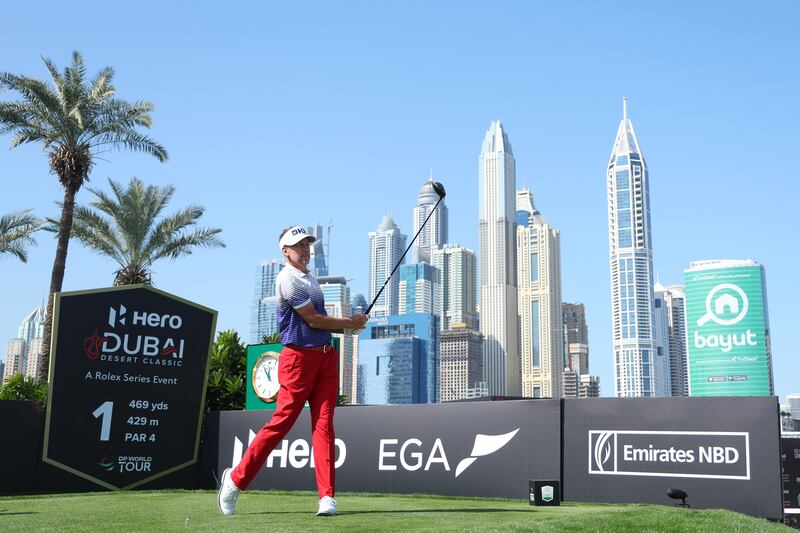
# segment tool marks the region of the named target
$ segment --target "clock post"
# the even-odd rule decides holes
[[[245,410],[274,410],[279,386],[277,375],[277,365],[280,352],[283,344],[281,343],[267,344],[247,345],[246,399]]]

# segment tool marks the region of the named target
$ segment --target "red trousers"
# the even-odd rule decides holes
[[[231,479],[240,490],[245,490],[255,477],[274,448],[281,442],[292,427],[307,401],[309,402],[312,426],[312,442],[315,472],[319,497],[334,496],[335,468],[335,437],[333,421],[334,411],[338,397],[338,353],[332,348],[325,352],[287,346],[282,349],[278,366],[280,386],[275,410],[270,421],[259,431],[244,453],[241,460],[231,473]]]

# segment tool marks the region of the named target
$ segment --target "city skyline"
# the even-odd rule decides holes
[[[511,135],[517,161],[517,188],[528,186],[561,235],[563,301],[584,303],[590,332],[591,372],[599,375],[603,395],[614,395],[604,167],[622,96],[627,96],[651,173],[654,273],[665,286],[682,282],[682,271],[691,261],[749,257],[766,267],[776,392],[781,396],[797,391],[800,368],[789,336],[795,307],[790,289],[799,255],[790,245],[798,230],[792,203],[798,192],[795,122],[800,113],[797,73],[787,67],[800,43],[792,24],[800,13],[800,5],[780,2],[762,6],[681,3],[637,6],[637,24],[626,26],[626,64],[635,65],[636,76],[621,76],[607,65],[621,50],[607,33],[619,21],[608,7],[512,3],[496,14],[476,4],[397,5],[313,5],[310,14],[288,6],[253,6],[247,18],[234,10],[182,10],[175,6],[143,3],[158,9],[159,18],[148,22],[149,39],[136,51],[113,36],[133,28],[128,20],[106,26],[89,6],[52,5],[35,41],[22,38],[24,27],[9,27],[9,37],[19,45],[5,55],[0,70],[45,78],[42,54],[64,67],[73,48],[85,53],[89,73],[113,65],[120,98],[152,100],[156,106],[151,134],[170,151],[171,161],[163,165],[134,154],[106,152],[93,170],[91,182],[102,189],[106,178],[137,176],[148,183],[177,186],[172,205],[202,204],[209,224],[222,227],[226,250],[201,250],[177,262],[156,264],[155,287],[219,310],[218,330],[232,328],[247,338],[255,267],[263,259],[278,258],[274,244],[282,227],[333,223],[329,273],[347,277],[354,293],[367,294],[367,234],[389,209],[404,234],[413,228],[411,216],[419,185],[433,172],[448,190],[450,241],[478,251],[478,197],[475,158],[488,123],[500,119]],[[32,208],[38,217],[53,216],[61,193],[39,146],[0,150],[1,212]],[[15,335],[20,320],[45,298],[55,247],[50,236],[41,233],[27,263],[2,259],[0,333],[3,344]],[[71,242],[64,283],[66,291],[110,285],[115,265]],[[228,92],[237,95],[227,111],[211,118],[196,111],[211,102],[227,101]],[[503,27],[500,55],[477,37],[489,27]],[[9,19],[25,20],[32,7],[10,4]],[[212,88],[205,80],[210,69],[218,72],[228,85]],[[476,64],[494,65],[491,76],[478,76]],[[76,200],[86,205],[92,196],[82,189]]]

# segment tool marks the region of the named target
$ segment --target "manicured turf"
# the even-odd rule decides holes
[[[416,531],[478,531],[482,532],[537,531],[680,532],[793,531],[781,525],[723,510],[692,510],[650,505],[610,505],[566,503],[559,507],[531,507],[523,500],[460,498],[414,495],[382,495],[345,493],[337,496],[339,516],[333,517],[315,517],[317,494],[305,492],[251,491],[240,496],[236,515],[228,517],[219,516],[216,505],[216,493],[209,491],[126,492],[0,497],[0,531],[116,531],[123,532],[148,531],[302,531],[382,531],[393,532]]]

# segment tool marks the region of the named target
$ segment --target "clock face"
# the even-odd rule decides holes
[[[278,378],[278,358],[279,354],[274,352],[265,352],[256,362],[252,371],[252,387],[258,397],[267,402],[272,402],[276,400],[280,385]]]

